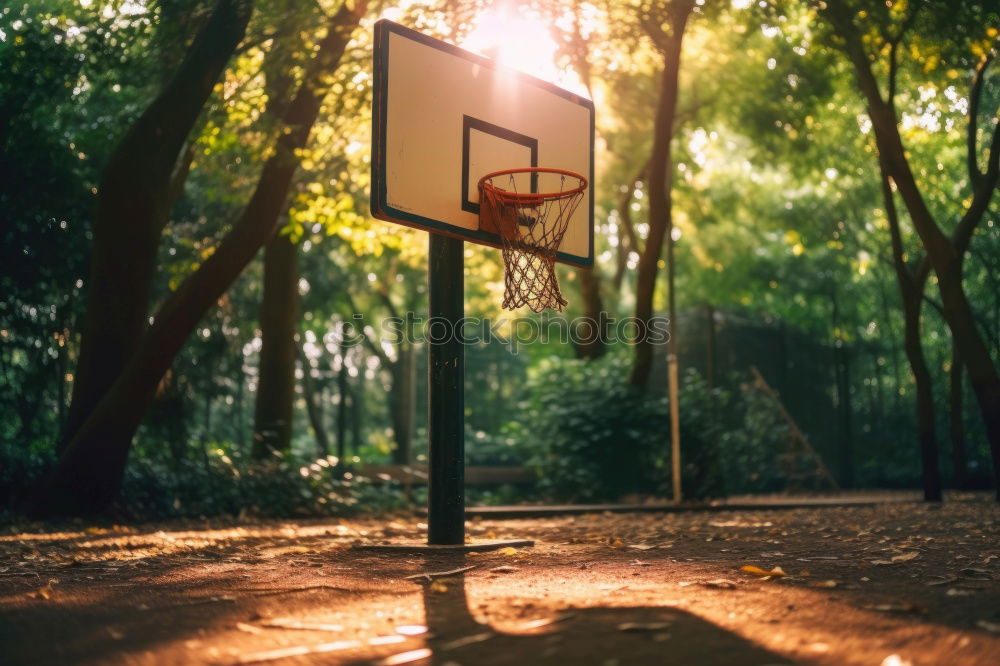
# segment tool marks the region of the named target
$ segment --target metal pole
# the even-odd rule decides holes
[[[667,233],[667,264],[668,280],[669,334],[667,355],[669,403],[671,418],[671,450],[673,501],[679,503],[682,499],[682,474],[679,417],[679,391],[677,346],[678,328],[675,292],[675,241],[673,235],[673,218],[668,214]],[[668,193],[668,209],[669,207],[669,191]]]
[[[428,297],[429,303],[428,427],[429,445],[428,542],[432,545],[458,545],[464,543],[464,349],[459,325],[464,313],[463,240],[429,233]]]
[[[679,401],[678,370],[677,357],[675,353],[669,353],[668,358],[668,382],[671,423],[671,450],[672,472],[673,500],[678,503],[682,501],[681,462],[679,416]]]

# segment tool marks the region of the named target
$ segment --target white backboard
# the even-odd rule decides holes
[[[570,222],[557,256],[561,262],[587,267],[593,264],[594,107],[592,101],[536,78],[498,65],[494,61],[383,19],[375,25],[373,134],[371,208],[374,217],[499,248],[502,240],[495,234],[479,229],[478,179],[489,172],[520,167],[546,167],[570,170],[585,176],[590,185]]]

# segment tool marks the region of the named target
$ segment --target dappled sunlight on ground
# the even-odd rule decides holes
[[[425,528],[419,517],[236,524],[187,523],[48,531],[39,526],[0,535],[0,642],[9,647],[8,663],[447,663],[465,664],[608,663],[857,664],[982,664],[1000,657],[1000,508],[985,499],[933,506],[902,504],[866,507],[652,514],[601,514],[504,521],[474,520],[467,526],[472,540],[523,537],[536,539],[537,547],[461,555],[384,554],[355,549],[353,545],[417,539]],[[468,566],[468,571],[437,577]]]

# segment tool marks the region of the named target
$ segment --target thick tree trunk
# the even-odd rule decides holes
[[[989,206],[1000,171],[1000,130],[993,133],[986,172],[980,172],[977,164],[975,126],[979,95],[988,58],[977,71],[970,97],[969,165],[974,196],[950,240],[938,226],[925,201],[911,169],[898,127],[891,93],[888,102],[882,98],[869,58],[850,12],[841,3],[830,3],[824,9],[845,45],[845,51],[851,61],[862,93],[866,100],[879,153],[906,206],[938,281],[944,316],[960,354],[964,360],[985,426],[992,456],[997,497],[1000,502],[1000,375],[978,330],[962,282],[962,256],[976,226]]]
[[[193,329],[274,232],[298,164],[297,151],[304,147],[319,112],[323,96],[316,91],[322,79],[336,67],[367,5],[357,1],[355,10],[344,4],[330,22],[328,34],[320,41],[316,57],[309,63],[303,83],[282,118],[287,131],[278,138],[274,155],[265,163],[257,187],[239,219],[214,252],[164,303],[148,331],[140,338],[136,351],[114,384],[70,442],[55,469],[42,483],[31,508],[36,515],[76,515],[96,513],[106,508],[118,493],[132,438],[150,403],[156,386]]]
[[[683,37],[687,21],[694,6],[694,0],[674,0],[669,7],[671,32],[662,45],[664,67],[660,82],[660,95],[655,117],[653,151],[649,167],[649,232],[639,260],[636,290],[636,319],[639,325],[638,340],[635,345],[635,357],[629,380],[629,384],[644,388],[648,382],[653,363],[653,343],[647,338],[651,332],[651,321],[653,316],[655,287],[664,240],[669,229],[671,216],[671,153],[679,86],[679,76]]]
[[[295,373],[297,350],[296,333],[298,324],[299,304],[298,284],[299,276],[297,246],[291,242],[288,235],[274,235],[265,248],[263,293],[260,314],[262,343],[259,359],[259,382],[256,396],[252,454],[255,459],[264,459],[278,452],[290,450],[295,392]]]
[[[174,77],[129,130],[115,150],[105,168],[98,191],[86,307],[72,397],[64,435],[58,447],[63,450],[123,370],[146,328],[151,286],[159,238],[173,200],[172,175],[182,147],[222,71],[244,35],[252,4],[247,0],[220,0],[212,15],[193,42]]]

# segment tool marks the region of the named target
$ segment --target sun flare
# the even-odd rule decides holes
[[[505,66],[550,82],[583,96],[589,97],[589,93],[576,71],[569,67],[560,67],[557,63],[558,46],[543,19],[522,16],[503,9],[495,9],[480,14],[475,23],[475,27],[459,45],[464,48],[491,58]]]

